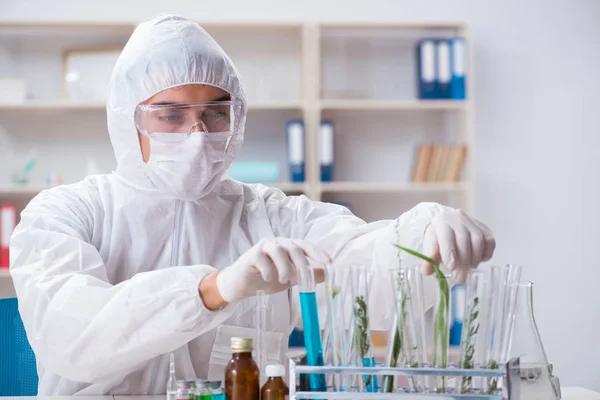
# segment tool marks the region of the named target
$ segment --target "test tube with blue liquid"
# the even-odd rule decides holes
[[[304,337],[306,351],[307,363],[310,366],[324,366],[322,345],[316,294],[315,268],[311,266],[306,268],[298,268],[297,271]],[[326,380],[324,374],[309,374],[309,382],[311,391],[326,391]]]

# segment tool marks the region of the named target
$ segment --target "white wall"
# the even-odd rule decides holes
[[[292,2],[277,0],[232,0],[216,2],[187,0],[97,1],[0,0],[0,20],[42,20],[46,19],[127,21],[143,19],[161,11],[176,11],[197,19],[324,20],[402,20],[465,21],[471,25],[475,41],[476,109],[477,216],[496,230],[498,240],[497,261],[522,263],[525,267],[525,278],[536,281],[535,313],[548,356],[554,363],[563,385],[579,385],[600,390],[599,368],[600,348],[596,341],[600,327],[600,312],[595,300],[600,282],[600,263],[593,249],[600,241],[600,139],[600,81],[596,75],[600,68],[600,0],[542,1],[506,0],[501,2],[424,0],[411,2],[396,0],[308,0]]]

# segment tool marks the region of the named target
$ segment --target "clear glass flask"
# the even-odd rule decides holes
[[[560,400],[560,386],[557,378],[552,376],[552,368],[547,359],[533,313],[533,282],[521,282],[518,287],[515,314],[512,333],[510,341],[510,358],[520,357],[521,383],[520,388],[521,398],[532,400]]]

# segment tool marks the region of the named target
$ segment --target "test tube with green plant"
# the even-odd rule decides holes
[[[418,266],[402,267],[396,270],[392,270],[390,276],[395,297],[396,311],[395,319],[396,325],[392,327],[390,334],[390,344],[388,350],[387,365],[393,367],[398,366],[410,368],[422,367],[425,362],[424,307],[422,281],[422,275]],[[424,389],[418,376],[408,376],[408,391],[419,392]],[[394,392],[394,380],[392,376],[384,376],[382,387],[384,392]]]
[[[329,350],[329,355],[328,362],[334,366],[342,366],[346,365],[348,359],[346,341],[346,325],[344,315],[344,294],[342,291],[342,286],[336,280],[336,271],[329,264],[326,269],[326,283],[328,314]],[[349,384],[347,375],[332,374],[332,383],[335,390],[340,390],[344,391],[349,390]]]
[[[350,271],[351,277],[352,298],[353,302],[354,338],[353,350],[355,363],[364,367],[370,367],[375,366],[375,362],[372,343],[369,316],[369,299],[373,275],[365,266],[353,266]],[[378,384],[376,375],[364,375],[363,380],[359,379],[359,386],[361,391],[374,392],[378,391]]]
[[[466,294],[466,299],[464,309],[464,321],[462,332],[458,367],[464,369],[473,369],[482,365],[485,356],[486,344],[485,342],[489,324],[490,292],[492,285],[491,279],[492,275],[489,270],[478,270],[476,271],[471,271],[467,279]],[[474,387],[473,377],[462,377],[457,380],[456,391],[461,394],[471,392]],[[474,386],[481,388],[481,383]]]
[[[434,309],[433,334],[433,367],[438,368],[448,368],[448,355],[450,320],[450,289],[447,277],[442,271],[438,263],[434,260],[414,250],[396,244],[396,247],[416,257],[429,263],[433,266],[435,277],[438,283],[438,297]],[[445,377],[436,377],[435,391],[441,393],[445,393],[447,389],[447,378]]]

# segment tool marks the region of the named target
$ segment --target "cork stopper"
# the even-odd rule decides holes
[[[252,338],[246,337],[232,337],[230,346],[232,353],[252,352],[253,347],[252,344]]]

